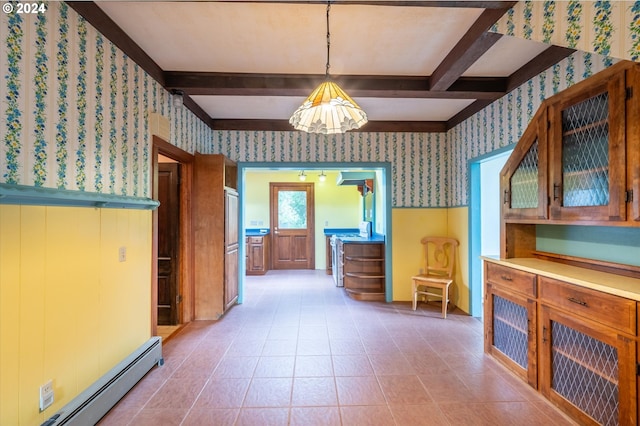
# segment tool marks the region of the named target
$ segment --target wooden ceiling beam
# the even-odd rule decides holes
[[[305,97],[325,79],[324,75],[265,74],[188,72],[170,72],[164,74],[165,88],[180,90],[189,95],[266,96],[296,96]],[[428,78],[400,76],[360,76],[333,76],[333,80],[353,97],[408,98],[461,99],[496,99],[504,95],[507,79],[502,77],[461,78],[447,91],[428,91]]]
[[[428,133],[437,133],[446,131],[446,122],[420,121],[370,121],[361,128],[350,132],[405,132]],[[294,131],[292,125],[286,120],[237,119],[214,119],[212,122],[212,129],[217,130],[240,131]]]
[[[495,9],[512,8],[518,1],[435,1],[413,0],[331,0],[331,5],[358,5],[381,6],[404,7],[432,7],[455,8],[470,8]],[[328,0],[217,0],[222,3],[236,3],[287,4],[319,4],[326,5]]]
[[[496,33],[487,32],[509,9],[508,7],[499,9],[486,9],[474,23],[439,65],[430,77],[430,89],[434,91],[437,90],[447,90],[454,82],[458,80],[467,69],[503,36]]]

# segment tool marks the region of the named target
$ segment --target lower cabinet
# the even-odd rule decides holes
[[[548,276],[528,272],[485,261],[485,351],[513,371],[580,424],[589,425],[637,425],[640,382],[637,375],[640,361],[638,331],[638,311],[640,304],[633,300],[584,287]]]
[[[269,235],[262,236],[252,236],[246,237],[246,275],[264,275],[269,269]]]
[[[357,300],[385,301],[385,247],[383,243],[356,243],[344,242],[341,245],[342,256],[339,256],[338,262],[342,262],[341,265],[342,270],[338,272],[343,285],[348,295]]]
[[[542,394],[582,424],[623,425],[637,425],[636,350],[635,336],[627,336],[612,328],[561,312],[551,307],[541,305],[541,319],[540,384]]]

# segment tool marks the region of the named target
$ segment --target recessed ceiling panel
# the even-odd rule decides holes
[[[97,2],[99,6],[164,70],[185,71],[255,73],[324,74],[326,61],[326,6],[314,4],[188,2]],[[484,10],[475,8],[400,7],[355,5],[332,5],[330,15],[331,51],[331,74],[382,75],[429,75]]]
[[[509,76],[526,64],[533,58],[551,46],[540,42],[521,39],[509,36],[503,36],[500,40],[470,67],[463,75],[471,77],[494,76]]]
[[[296,97],[214,96],[192,96],[193,100],[208,114],[215,119],[233,119],[242,118],[246,119],[279,120],[288,120],[293,113],[305,99],[301,97]],[[360,98],[356,101],[367,114],[370,121],[446,121],[473,102],[473,100],[411,99],[404,99]]]

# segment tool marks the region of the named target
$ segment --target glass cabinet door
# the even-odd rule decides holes
[[[542,306],[541,331],[542,350],[540,355],[541,387],[542,393],[570,414],[582,424],[618,425],[629,424],[636,424],[637,412],[637,398],[635,386],[635,365],[636,353],[634,340],[618,333],[613,329],[595,324],[589,324],[573,316],[564,314],[546,306]]]
[[[547,190],[547,117],[546,108],[541,108],[533,119],[521,138],[501,173],[502,205],[502,213],[504,219],[548,219]]]
[[[576,96],[569,96],[550,106],[551,134],[551,162],[552,166],[550,186],[551,200],[551,218],[566,220],[625,220],[626,183],[625,146],[625,77],[621,75],[600,83],[589,90],[583,90]]]

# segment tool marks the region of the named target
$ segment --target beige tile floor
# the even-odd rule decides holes
[[[412,311],[409,303],[391,303],[361,302],[350,299],[323,271],[271,271],[265,276],[247,277],[245,284],[245,302],[233,308],[219,321],[196,321],[183,328],[163,346],[165,366],[156,367],[123,398],[102,421],[101,425],[403,425],[570,425],[574,424],[530,388],[497,363],[483,354],[483,328],[481,322],[458,311],[451,312],[443,321],[437,304],[421,305],[417,311]]]

